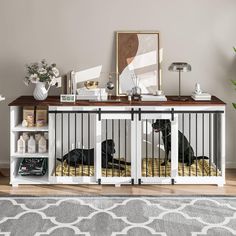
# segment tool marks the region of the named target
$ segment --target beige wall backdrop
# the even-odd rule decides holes
[[[192,72],[184,74],[183,83],[183,94],[189,94],[193,91],[195,83],[199,82],[203,89],[219,97],[227,103],[226,136],[226,154],[228,167],[236,167],[236,114],[231,105],[232,101],[236,100],[236,92],[231,85],[230,79],[236,79],[236,57],[231,47],[236,44],[236,0],[230,0],[90,0],[0,0],[0,93],[6,96],[6,101],[0,103],[0,165],[9,164],[9,109],[7,104],[18,96],[32,94],[33,87],[27,87],[22,83],[25,73],[24,65],[45,58],[51,62],[56,62],[61,72],[65,73],[71,70],[81,70],[102,65],[104,72],[115,70],[115,41],[114,32],[121,30],[158,30],[161,34],[161,46],[164,50],[163,71],[163,89],[166,94],[177,94],[178,88],[177,74],[168,72],[168,67],[172,61],[188,61],[192,66]],[[53,88],[49,93],[54,94],[59,92]],[[106,83],[104,78],[102,84]]]

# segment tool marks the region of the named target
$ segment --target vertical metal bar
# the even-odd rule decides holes
[[[190,158],[191,158],[190,154],[191,142],[191,113],[189,113],[189,147],[188,145],[189,150],[189,163],[192,163],[192,160]],[[191,164],[189,167],[189,176],[191,176]]]
[[[202,176],[204,176],[204,161],[205,163],[204,156],[204,113],[202,113],[202,157],[203,155],[202,164]]]
[[[64,128],[63,120],[64,116],[63,118],[63,113],[61,113],[61,157],[63,160],[63,145],[64,147],[63,143],[64,139],[63,141],[63,126]],[[61,164],[61,176],[63,176],[64,161],[62,161]]]
[[[154,177],[154,133],[152,130],[152,177]],[[152,119],[152,126],[154,122]]]
[[[160,163],[158,165],[159,177],[161,176],[161,172],[160,174],[161,170],[161,159],[160,155],[161,155],[160,140],[161,136],[161,132],[159,130],[158,135],[159,133],[158,137],[159,141],[158,140],[159,144],[158,142],[159,145],[158,152],[159,159],[158,163]],[[158,124],[160,128],[160,119],[158,120],[159,124]]]
[[[106,148],[105,152],[106,166],[106,178],[107,176],[107,161],[108,163],[107,154],[107,122],[108,122],[106,118],[105,123],[105,132],[106,138],[105,136],[106,142]]]
[[[215,126],[216,130],[216,136],[215,134],[216,142],[216,149],[215,147],[216,153],[216,176],[218,176],[218,125],[219,127],[218,120],[218,114],[215,114],[216,118],[215,120],[216,124]]]
[[[196,176],[198,176],[197,169],[198,166],[197,163],[198,149],[197,148],[198,142],[197,137],[198,139],[198,118],[197,120],[198,117],[196,112],[196,122],[195,120],[196,124],[196,160],[195,158],[196,166]]]
[[[212,135],[211,137],[212,133],[212,116],[210,112],[209,114],[209,176],[211,176],[211,168],[212,152]]]
[[[90,176],[90,113],[88,113],[88,176]]]
[[[125,178],[127,175],[126,176],[126,171],[127,165],[126,167],[127,155],[127,139],[126,135],[127,137],[127,132],[126,127],[127,129],[127,122],[125,118],[125,124],[124,122],[125,130],[125,142],[124,140],[125,144]]]
[[[84,165],[83,167],[84,163],[84,158],[83,160],[84,152],[83,147],[84,147],[83,132],[84,132],[83,127],[83,122],[84,124],[83,117],[84,119],[83,114],[82,112],[81,114],[81,144],[82,148],[81,146],[82,152],[82,176],[84,176]]]
[[[114,142],[114,121],[112,118],[112,139]],[[112,178],[114,175],[114,156],[112,159]]]
[[[182,115],[182,134],[183,132],[182,139],[182,176],[184,176],[184,166],[185,162],[184,164],[185,159],[184,154],[184,112]]]
[[[77,113],[75,113],[75,150],[77,146]],[[75,160],[75,166],[74,165],[75,171],[75,177],[77,175],[76,171],[77,167],[76,164],[79,164],[77,163],[76,162]]]
[[[68,176],[70,176],[70,113],[68,113]]]
[[[167,140],[167,123],[165,119],[165,128],[166,130],[164,139],[165,141],[165,178],[167,175],[167,164],[168,160],[167,147],[168,149]]]
[[[121,159],[120,154],[120,135],[121,137],[120,132],[120,118],[118,121],[118,141],[119,145],[118,143],[119,147],[119,150],[118,148],[119,152],[119,178],[121,176],[121,172],[120,163],[120,157]]]
[[[146,118],[146,178],[148,175],[148,121]]]
[[[54,140],[55,144],[55,157],[53,158],[55,158],[54,162],[55,176],[57,176],[56,169],[57,169],[56,166],[56,158],[57,154],[56,156],[57,152],[57,123],[56,119],[57,115],[55,112],[54,117],[55,121],[54,119],[55,125],[55,134],[54,132],[55,136],[55,142]]]

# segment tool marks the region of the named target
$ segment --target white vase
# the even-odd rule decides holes
[[[46,82],[38,82],[38,84],[37,82],[34,90],[33,95],[36,100],[45,100],[48,96],[48,92],[50,87],[49,85],[47,89],[46,86]]]

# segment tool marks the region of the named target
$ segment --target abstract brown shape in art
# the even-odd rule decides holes
[[[118,36],[118,71],[120,75],[127,66],[129,64],[132,62],[136,55],[138,50],[139,42],[137,33],[120,33]]]

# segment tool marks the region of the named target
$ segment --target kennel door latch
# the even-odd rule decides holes
[[[131,119],[133,122],[134,118],[134,108],[132,108],[131,111]]]
[[[98,120],[101,121],[101,108],[99,108],[98,111]]]
[[[174,121],[174,108],[171,108],[171,120]]]
[[[142,113],[141,108],[139,108],[138,111],[138,118],[140,122],[141,120],[141,111]]]

